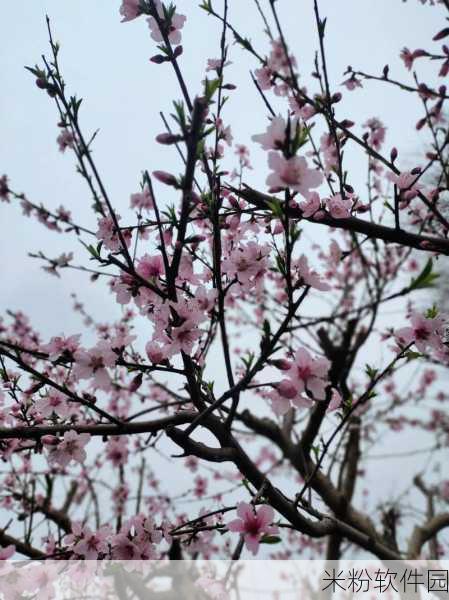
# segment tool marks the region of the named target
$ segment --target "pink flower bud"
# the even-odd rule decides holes
[[[342,98],[342,94],[340,92],[336,92],[338,93],[333,94],[331,100],[331,102],[332,104],[340,102]]]
[[[296,388],[290,380],[284,380],[278,383],[276,387],[278,392],[280,396],[287,399],[291,399],[295,398],[298,394],[298,392]]]
[[[128,388],[130,392],[135,392],[139,389],[142,384],[143,375],[144,374],[140,373],[134,377],[130,384]]]
[[[146,352],[149,359],[153,364],[160,364],[165,358],[164,354],[159,346],[153,342],[149,342],[146,346]]]
[[[449,34],[449,28],[444,28],[433,37],[433,41],[437,41],[442,39],[448,36]]]
[[[178,45],[174,50],[173,54],[174,56],[174,58],[176,58],[182,55],[183,51],[183,49],[182,45]]]
[[[182,137],[180,136],[168,133],[163,133],[156,136],[156,141],[161,144],[167,145],[171,145],[176,143],[182,140]]]
[[[285,371],[290,369],[292,365],[292,363],[286,359],[274,359],[276,360],[271,360],[270,363],[271,364],[277,368],[277,369]]]
[[[54,446],[58,445],[59,441],[57,437],[50,435],[45,435],[40,438],[40,440],[44,445],[49,446]]]
[[[159,181],[167,185],[172,186],[178,188],[179,186],[177,180],[174,175],[171,174],[163,171],[153,171],[153,176]]]
[[[191,236],[185,239],[184,243],[187,244],[197,244],[207,239],[206,236],[202,235],[193,235],[195,236]]]
[[[156,64],[161,64],[165,62],[169,61],[169,58],[163,55],[155,55],[150,58],[150,62],[152,62]]]

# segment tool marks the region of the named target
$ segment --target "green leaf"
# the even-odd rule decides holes
[[[84,242],[81,240],[80,239],[81,244],[85,247],[92,256],[95,259],[99,259],[101,258],[97,250],[93,245],[89,245]]]
[[[272,199],[267,201],[266,202],[268,208],[272,211],[273,215],[281,219],[283,215],[283,211],[282,206],[279,200],[275,198]]]
[[[184,105],[182,101],[174,101],[173,103],[175,110],[176,115],[172,115],[173,117],[177,122],[180,126],[184,134],[186,132],[187,128],[186,121],[186,117]]]
[[[405,357],[408,361],[415,360],[415,359],[423,357],[424,355],[418,352],[410,351],[404,355]]]
[[[265,535],[267,536],[263,536],[260,540],[260,543],[267,544],[271,544],[271,545],[280,543],[282,541],[280,537],[279,536],[269,535]]]
[[[255,354],[253,352],[249,352],[246,356],[242,357],[241,359],[245,366],[248,372],[251,368],[255,358]]]
[[[36,64],[35,68],[25,66],[25,69],[32,73],[32,74],[38,78],[46,79],[46,75],[44,71],[42,71]]]
[[[209,13],[211,13],[213,10],[211,2],[211,0],[204,0],[202,4],[199,5],[199,7]]]
[[[417,278],[413,278],[409,286],[409,291],[431,287],[433,286],[433,282],[439,277],[439,274],[433,272],[433,263],[432,259],[429,259],[426,264],[424,268],[420,274]]]
[[[367,364],[365,366],[365,371],[369,378],[374,380],[378,373],[378,369],[376,369]]]
[[[268,339],[271,335],[271,330],[270,323],[266,318],[263,323],[263,330],[264,334]]]
[[[430,308],[426,311],[425,316],[428,319],[432,319],[438,316],[438,310],[435,304],[434,306],[433,304],[432,308]]]
[[[275,259],[278,270],[281,274],[285,276],[286,274],[286,270],[285,263],[282,257],[278,255],[276,255]]]
[[[238,33],[234,31],[234,35],[236,42],[242,46],[245,49],[251,52],[253,52],[253,48],[251,43],[249,39],[247,38],[242,38]]]
[[[221,79],[217,79],[209,80],[206,77],[205,84],[205,96],[208,104],[209,103],[210,103],[215,93],[218,89],[221,83]]]

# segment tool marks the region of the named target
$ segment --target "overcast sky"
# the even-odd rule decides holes
[[[157,51],[144,19],[121,24],[118,0],[80,0],[76,2],[15,0],[2,5],[0,23],[2,92],[0,96],[0,172],[8,174],[13,190],[26,193],[30,200],[54,208],[63,203],[79,223],[95,228],[95,220],[90,211],[91,199],[82,179],[74,173],[74,157],[57,151],[58,120],[53,102],[36,85],[24,65],[35,65],[48,50],[45,13],[51,17],[55,38],[62,44],[60,60],[69,92],[84,98],[81,119],[86,133],[101,129],[94,146],[94,156],[116,209],[128,219],[129,195],[137,190],[142,169],[160,169],[179,173],[183,169],[174,150],[156,145],[153,138],[164,129],[158,112],[170,113],[172,100],[181,97],[169,65],[156,66],[148,61]],[[356,121],[358,133],[364,120],[375,115],[388,123],[387,152],[394,145],[400,149],[402,164],[408,166],[425,141],[415,130],[414,122],[421,116],[420,103],[387,86],[366,82],[363,89],[350,93],[339,87],[347,65],[379,75],[387,62],[392,76],[410,83],[411,77],[398,57],[402,46],[421,47],[442,27],[442,10],[411,0],[406,4],[398,0],[320,0],[322,16],[328,16],[326,43],[332,88],[344,92],[344,99],[338,107],[338,116]],[[21,216],[19,208],[0,204],[0,255],[1,259],[0,314],[11,308],[25,311],[45,337],[63,332],[72,333],[80,329],[80,321],[71,311],[70,293],[75,290],[95,317],[105,320],[119,313],[112,300],[105,302],[103,288],[86,285],[86,276],[73,273],[56,281],[43,273],[38,262],[26,256],[29,251],[43,250],[51,257],[74,249],[80,263],[86,256],[74,237],[58,235]],[[266,130],[266,112],[248,75],[258,65],[238,47],[232,47],[227,79],[238,86],[224,112],[225,124],[231,124],[236,143],[249,143],[251,135]],[[192,94],[200,93],[207,58],[219,57],[219,23],[195,7],[197,2],[179,0],[177,10],[189,16],[183,32],[184,55],[179,60]],[[280,0],[278,4],[289,45],[296,54],[303,84],[315,90],[310,74],[317,45],[311,0],[300,2]],[[262,24],[252,0],[230,0],[230,19],[245,36],[250,37],[261,54],[268,53],[268,41],[262,34]],[[363,199],[367,162],[359,152],[348,156],[352,182]],[[265,154],[254,148],[252,155],[254,169],[247,182],[263,190],[267,171]],[[314,229],[314,239],[328,246],[328,230]],[[167,189],[157,187],[162,203]]]

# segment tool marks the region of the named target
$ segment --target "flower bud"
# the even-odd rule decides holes
[[[178,45],[174,50],[173,54],[174,58],[176,58],[182,55],[183,51],[183,49],[182,45]]]
[[[173,175],[164,171],[153,171],[153,176],[159,181],[164,184],[178,188],[179,186],[176,177]]]
[[[165,358],[164,354],[158,345],[153,342],[148,342],[145,349],[150,362],[154,364],[160,364]]]
[[[176,135],[169,133],[162,133],[156,136],[156,141],[161,144],[167,145],[171,145],[176,143],[182,140],[182,136]]]
[[[445,28],[440,31],[432,38],[434,42],[442,39],[448,36],[449,34],[449,28]]]
[[[294,398],[299,394],[296,388],[290,380],[284,380],[277,384],[276,388],[280,396],[287,399],[292,399]]]
[[[340,92],[336,92],[338,93],[333,94],[331,98],[331,102],[332,104],[340,102],[342,98],[342,94]]]
[[[270,364],[279,369],[285,371],[290,369],[292,365],[292,363],[286,359],[275,359],[270,361]]]
[[[57,437],[50,435],[45,435],[40,438],[40,440],[44,445],[49,446],[57,446],[59,441]]]
[[[139,389],[142,384],[143,375],[144,374],[140,373],[134,377],[130,384],[128,388],[130,392],[135,392]]]
[[[150,58],[150,62],[152,62],[156,64],[161,64],[165,62],[169,61],[169,58],[163,55],[154,55],[154,56]]]

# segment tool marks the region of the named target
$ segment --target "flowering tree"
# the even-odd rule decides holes
[[[60,49],[47,18],[51,53],[29,69],[37,85],[55,102],[60,133],[56,141],[62,153],[72,153],[92,198],[98,229],[89,230],[65,206],[53,211],[31,201],[5,174],[0,181],[0,200],[20,204],[25,215],[85,246],[86,264],[74,265],[72,255],[37,255],[51,275],[77,268],[94,282],[106,281],[104,299],[123,307],[120,321],[98,324],[78,299],[73,308],[84,317],[85,329],[44,340],[23,313],[12,310],[0,323],[0,450],[4,465],[2,472],[0,551],[4,559],[17,553],[32,558],[136,559],[262,555],[274,557],[372,555],[382,559],[441,557],[447,550],[449,482],[437,468],[417,474],[410,483],[427,508],[411,517],[402,503],[376,503],[365,488],[371,466],[362,462],[370,447],[381,447],[384,432],[405,432],[414,441],[418,431],[431,438],[434,468],[441,456],[434,451],[449,446],[449,417],[445,408],[444,376],[449,360],[446,317],[419,292],[436,282],[435,263],[449,255],[447,192],[449,188],[448,129],[444,111],[448,97],[446,86],[421,81],[414,66],[429,60],[443,81],[449,70],[448,27],[442,29],[420,49],[403,48],[404,75],[392,79],[387,65],[378,76],[348,67],[341,87],[333,89],[326,56],[327,22],[314,0],[317,53],[310,82],[299,75],[275,0],[254,4],[266,27],[256,43],[245,37],[245,23],[233,23],[227,1],[205,0],[198,10],[220,23],[217,58],[208,58],[202,89],[190,90],[182,70],[182,33],[189,20],[161,0],[123,0],[120,10],[123,22],[146,18],[154,46],[151,69],[172,69],[181,94],[156,143],[173,146],[182,175],[145,169],[130,196],[131,223],[117,214],[92,154],[95,137],[82,129],[79,98],[71,93],[62,73]],[[401,88],[405,99],[422,102],[422,117],[415,127],[428,132],[429,143],[416,165],[407,169],[394,146],[386,141],[387,128],[377,117],[357,124],[338,109],[343,94],[356,94],[359,87],[376,84]],[[227,103],[238,102],[238,88],[227,79],[227,67],[238,52],[248,52],[254,63],[253,81],[260,99],[260,115],[267,114],[264,131],[251,139],[266,152],[266,186],[256,190],[245,183],[251,174],[250,150],[226,121]],[[352,152],[362,153],[367,166],[367,189],[355,189],[347,161]],[[449,10],[449,0],[420,0],[440,15],[443,27]],[[152,458],[158,452],[171,460],[173,476],[152,467]],[[399,322],[385,325],[385,312],[391,304],[401,309]],[[318,227],[327,232],[326,246],[307,243]],[[180,490],[175,473],[187,468],[187,485]],[[426,185],[426,172],[440,172],[437,183]],[[231,153],[235,169],[223,166]]]

